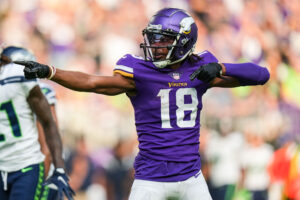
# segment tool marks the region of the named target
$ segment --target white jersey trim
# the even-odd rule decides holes
[[[133,73],[133,68],[127,66],[121,65],[117,65],[115,68],[115,70],[121,70],[131,73]]]

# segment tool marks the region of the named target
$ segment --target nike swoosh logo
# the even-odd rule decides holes
[[[67,185],[66,181],[62,178],[64,177],[59,176],[58,179],[59,180],[62,182],[63,182],[64,185]]]
[[[28,168],[24,168],[20,171],[23,173],[25,173],[33,169],[32,167],[26,167]]]

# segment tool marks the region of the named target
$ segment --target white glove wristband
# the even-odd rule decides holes
[[[56,68],[53,66],[49,66],[50,70],[50,74],[48,78],[47,79],[51,80],[56,73]]]
[[[64,172],[65,174],[65,170],[62,168],[56,168],[55,171],[56,171],[63,174]]]

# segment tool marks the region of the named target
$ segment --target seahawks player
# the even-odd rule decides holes
[[[132,187],[129,199],[134,200],[146,199],[151,200],[161,200],[176,194],[180,199],[189,200],[207,200],[211,199],[206,183],[200,169],[201,165],[199,151],[200,112],[202,108],[202,96],[210,87],[235,87],[249,85],[261,85],[267,82],[270,74],[266,68],[250,63],[235,64],[225,63],[220,63],[214,55],[207,51],[195,55],[193,51],[197,40],[197,27],[192,17],[183,10],[175,8],[166,8],[157,12],[143,31],[144,41],[141,45],[145,55],[143,58],[128,54],[121,58],[116,64],[113,76],[100,76],[71,71],[62,70],[35,62],[15,62],[25,66],[24,72],[26,78],[47,78],[73,90],[91,92],[108,95],[114,95],[125,93],[129,96],[135,112],[135,121],[139,144],[139,152],[134,162],[135,174],[135,180]]]
[[[26,80],[22,72],[23,67],[12,63],[12,61],[21,59],[32,60],[34,55],[28,53],[28,51],[22,48],[11,46],[4,49],[1,54],[0,77],[0,144],[0,169],[1,173],[0,190],[0,199],[29,200],[38,199],[41,194],[41,190],[44,177],[44,166],[43,164],[44,156],[40,150],[40,145],[38,141],[38,135],[35,118],[35,114],[42,125],[49,148],[56,168],[54,174],[50,177],[46,183],[50,187],[57,189],[62,200],[63,192],[70,199],[72,199],[73,192],[68,183],[68,178],[64,172],[64,162],[62,158],[62,143],[55,123],[51,114],[50,108],[48,103],[41,91],[36,79]]]

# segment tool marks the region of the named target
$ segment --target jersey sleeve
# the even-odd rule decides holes
[[[57,101],[56,94],[55,90],[50,85],[43,82],[40,82],[39,84],[42,92],[46,98],[49,104],[52,105],[56,105]]]
[[[210,52],[206,50],[207,51],[204,51],[198,54],[198,56],[200,56],[203,60],[205,63],[219,62],[217,58]]]
[[[129,54],[127,54],[120,59],[119,59],[113,71],[115,75],[116,73],[120,74],[125,77],[134,78],[134,68],[133,66],[135,65],[137,57],[134,56]]]

